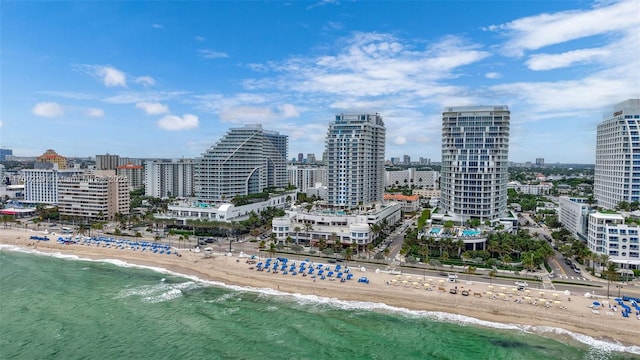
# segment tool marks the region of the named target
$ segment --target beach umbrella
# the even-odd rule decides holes
[[[444,281],[445,280],[441,279],[440,278],[439,283],[443,284],[441,283],[444,283]]]
[[[539,301],[544,302],[547,300],[544,298],[540,298]]]
[[[495,287],[493,285],[489,285],[488,287],[489,289],[493,289]]]
[[[516,291],[517,293],[517,288],[511,288],[511,291],[515,293]]]
[[[558,298],[559,296],[559,294],[555,293],[553,295],[554,298]]]
[[[430,283],[433,282],[433,279],[430,278],[426,280]]]
[[[424,283],[426,284],[423,284],[424,287],[428,287],[431,285]]]
[[[525,296],[524,299],[527,300],[531,300],[531,297],[527,296]]]
[[[564,295],[569,296],[571,295],[571,292],[569,290],[565,290],[564,293]]]
[[[525,289],[525,293],[530,294],[531,291],[527,289],[526,291]]]
[[[493,294],[492,291],[486,291],[487,296],[488,295],[492,295]]]
[[[401,275],[396,275],[396,278],[399,279],[403,276]]]
[[[557,304],[561,304],[562,302],[558,300],[555,300],[554,303]]]

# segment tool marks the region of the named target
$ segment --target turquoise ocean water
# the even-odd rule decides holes
[[[391,308],[382,304],[345,302],[311,296],[289,295],[270,290],[246,289],[209,283],[155,269],[142,269],[114,261],[88,261],[12,251],[0,251],[0,359],[459,359],[631,359],[639,356],[615,351],[625,349],[560,332],[543,337],[511,326],[475,324],[472,319]]]

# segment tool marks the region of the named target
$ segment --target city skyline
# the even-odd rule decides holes
[[[68,2],[40,3],[2,2],[0,147],[11,148],[17,156],[37,156],[50,148],[67,157],[109,153],[144,158],[198,158],[231,128],[257,123],[289,136],[289,159],[298,153],[322,155],[328,127],[336,113],[377,112],[384,118],[387,130],[386,157],[409,155],[412,159],[427,158],[437,162],[441,157],[441,115],[446,106],[505,104],[511,109],[510,162],[523,162],[543,158],[555,163],[595,163],[595,129],[614,104],[640,96],[639,1],[550,2],[419,2],[403,3],[322,1],[318,2],[195,2],[185,3],[132,2],[120,3]]]

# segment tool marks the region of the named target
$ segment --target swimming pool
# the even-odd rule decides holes
[[[442,230],[442,228],[437,228],[435,227],[430,230],[430,234],[439,234]]]
[[[472,230],[466,229],[468,230],[462,230],[462,235],[465,236],[475,236],[480,234],[482,232],[478,230]]]

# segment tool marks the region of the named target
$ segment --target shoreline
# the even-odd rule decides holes
[[[433,320],[452,321],[458,315],[477,320],[463,322],[496,328],[517,329],[565,342],[564,337],[570,337],[581,343],[628,353],[640,354],[640,322],[632,315],[625,319],[618,313],[606,314],[607,309],[601,308],[600,314],[594,314],[588,306],[594,301],[573,293],[570,297],[558,292],[536,290],[531,297],[549,300],[550,307],[513,302],[515,298],[524,298],[523,293],[512,291],[510,286],[502,290],[491,288],[485,283],[460,281],[454,284],[440,283],[438,278],[431,281],[433,291],[426,291],[422,277],[410,279],[405,275],[401,276],[375,272],[373,268],[361,273],[359,268],[350,268],[355,278],[346,282],[313,279],[309,276],[305,277],[270,273],[256,270],[242,258],[220,255],[205,258],[203,253],[180,251],[181,256],[157,254],[126,249],[106,248],[93,245],[62,245],[53,240],[47,241],[28,240],[30,236],[38,233],[12,229],[0,229],[0,244],[15,246],[28,252],[57,253],[76,256],[81,259],[100,261],[118,260],[136,266],[164,269],[178,276],[194,277],[200,280],[220,283],[230,287],[235,286],[250,289],[269,289],[294,296],[318,296],[330,301],[339,300],[383,305],[399,311],[406,309],[413,312],[426,312]],[[494,299],[488,294],[489,290],[504,291],[505,295]],[[366,276],[371,283],[365,284],[356,282],[360,276]],[[458,295],[450,294],[447,290],[455,286],[459,288]],[[466,289],[470,296],[461,296],[460,291]],[[443,319],[439,319],[438,313],[442,313]],[[441,286],[446,291],[438,291]],[[481,293],[481,297],[472,296]],[[584,338],[582,334],[593,339]]]

